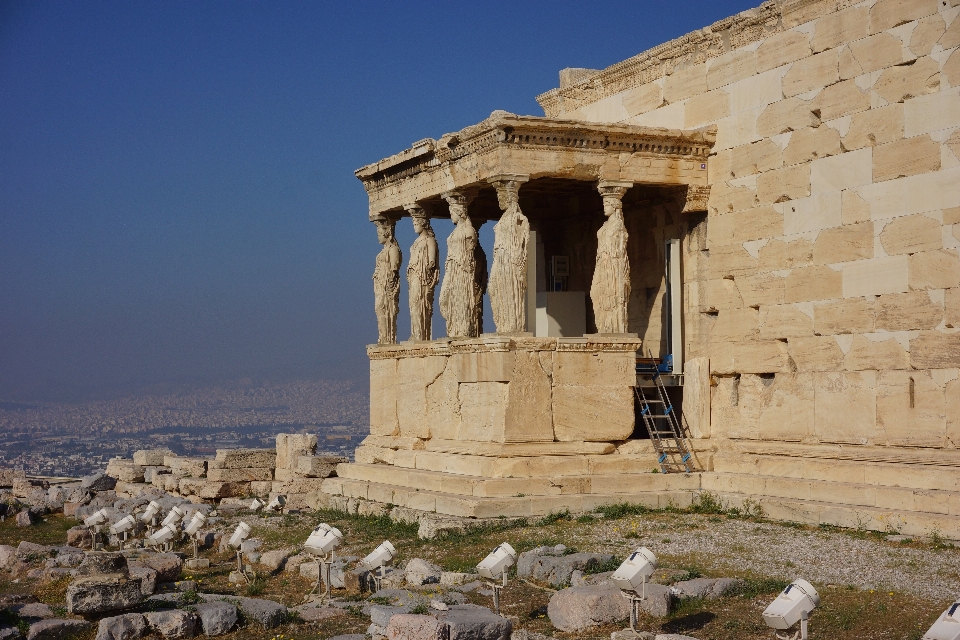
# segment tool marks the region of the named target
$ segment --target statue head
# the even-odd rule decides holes
[[[386,245],[394,240],[395,228],[395,221],[386,217],[375,220],[374,221],[377,228],[378,242],[383,245]]]
[[[414,230],[418,235],[427,232],[432,234],[432,229],[429,216],[423,208],[418,206],[407,207],[407,210],[410,214],[413,222]]]
[[[622,213],[622,202],[618,197],[612,196],[603,197],[603,205],[604,215],[609,218],[611,216],[618,213]]]
[[[518,194],[519,184],[509,181],[505,181],[496,189],[499,207],[502,211],[507,212],[519,207],[518,198]]]

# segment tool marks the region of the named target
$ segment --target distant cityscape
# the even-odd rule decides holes
[[[132,395],[112,400],[70,404],[0,401],[0,467],[22,469],[29,475],[79,477],[105,467],[111,457],[130,457],[137,449],[167,447],[179,455],[212,457],[218,448],[266,448],[274,446],[276,434],[310,432],[318,434],[319,451],[352,457],[353,450],[368,433],[368,401],[366,391],[351,381],[299,381],[281,384],[257,383],[245,378],[234,384],[173,393]]]

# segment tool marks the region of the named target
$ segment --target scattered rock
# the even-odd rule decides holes
[[[173,582],[179,579],[183,566],[183,560],[177,555],[173,553],[163,553],[155,555],[143,557],[138,559],[138,563],[151,568],[157,571],[157,582]]]
[[[0,625],[0,640],[22,640],[23,637],[19,630],[15,627],[3,625]]]
[[[307,622],[318,622],[330,618],[344,615],[344,611],[335,607],[327,607],[318,605],[314,603],[297,606],[292,609],[299,615],[301,619]]]
[[[620,621],[630,617],[630,601],[622,597],[620,590],[612,584],[608,583],[603,585],[566,588],[556,593],[549,600],[547,611],[549,618],[554,627],[566,632],[579,632],[591,627]]]
[[[204,634],[208,636],[214,636],[226,634],[236,625],[237,619],[237,608],[232,604],[225,602],[208,602],[196,605],[196,612],[200,619],[201,626]]]
[[[31,526],[37,522],[36,516],[29,510],[21,510],[16,516],[16,523],[18,527],[27,527]]]
[[[90,530],[83,526],[77,526],[67,530],[67,545],[81,549],[88,549],[92,548],[92,534]]]
[[[450,636],[448,626],[430,615],[396,614],[390,619],[386,629],[386,635],[389,640],[449,640]]]
[[[82,478],[81,483],[81,488],[94,492],[109,491],[114,489],[118,480],[110,476],[103,472],[99,472]]]
[[[679,592],[681,597],[702,598],[709,600],[714,600],[734,591],[739,588],[742,583],[740,580],[731,578],[709,579],[711,578],[699,578],[690,580],[678,582],[673,585],[673,588]]]
[[[444,586],[459,586],[478,579],[478,574],[472,573],[448,572],[441,572],[439,583]]]
[[[299,567],[306,563],[310,562],[313,558],[308,554],[298,554],[287,558],[284,567],[284,571],[288,572],[299,573]],[[314,571],[314,576],[317,574]]]
[[[97,634],[95,640],[137,640],[147,634],[147,625],[144,616],[140,614],[133,613],[107,618],[100,620]]]
[[[78,569],[78,574],[86,576],[96,576],[106,574],[119,574],[123,576],[129,576],[129,571],[127,559],[121,552],[92,552],[87,554]]]
[[[419,558],[413,558],[407,564],[405,570],[405,579],[408,584],[415,586],[421,586],[427,584],[439,583],[443,572],[440,567]]]
[[[152,568],[135,563],[130,563],[129,568],[130,578],[139,579],[142,592],[144,596],[151,596],[156,590],[158,572]]]
[[[294,555],[294,549],[288,548],[265,552],[260,556],[260,564],[264,565],[272,572],[280,571],[290,556]]]
[[[144,600],[139,580],[127,578],[119,574],[82,577],[69,585],[66,595],[68,611],[73,614],[90,614],[124,610],[135,606]]]
[[[31,625],[27,636],[27,640],[62,640],[69,636],[86,630],[91,624],[83,620],[65,619],[45,619]]]
[[[192,638],[196,633],[197,618],[193,613],[180,610],[171,610],[145,613],[145,619],[150,629],[159,633],[166,639],[177,639]]]
[[[15,566],[18,560],[17,553],[17,549],[8,545],[0,545],[0,569],[10,570]]]
[[[587,570],[609,561],[614,557],[610,554],[588,553],[578,553],[563,555],[567,548],[562,545],[555,547],[542,547],[520,554],[517,564],[517,576],[524,577],[547,582],[555,586],[562,586],[570,584],[571,576],[574,570]]]
[[[37,602],[10,606],[11,611],[23,618],[28,619],[42,619],[55,618],[56,614],[50,606],[43,603]]]
[[[287,608],[283,605],[271,600],[233,596],[226,596],[206,594],[199,595],[206,602],[211,603],[222,602],[237,606],[247,619],[257,622],[265,629],[271,629],[283,623],[287,614]]]
[[[469,604],[450,606],[448,611],[438,612],[437,617],[449,627],[449,640],[510,640],[512,629],[512,622],[507,618],[497,615],[485,607]]]

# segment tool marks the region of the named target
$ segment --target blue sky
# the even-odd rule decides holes
[[[366,196],[353,170],[428,138],[480,121],[495,109],[542,116],[534,96],[556,86],[561,67],[601,68],[759,3],[731,0],[483,3],[419,2],[33,2],[6,0],[0,3],[0,399],[66,399],[101,396],[161,383],[208,384],[244,377],[275,379],[364,379],[367,368],[364,345],[376,339],[370,277],[379,244],[366,216]],[[399,238],[405,249],[413,240],[413,231],[401,223]],[[401,302],[400,335],[406,338],[410,326]],[[449,229],[446,221],[435,225],[441,245]],[[486,225],[483,242],[491,243],[491,225]]]

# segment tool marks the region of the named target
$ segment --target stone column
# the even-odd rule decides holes
[[[513,175],[499,175],[488,180],[496,188],[499,205],[503,214],[494,228],[495,237],[493,263],[489,283],[489,294],[497,333],[517,333],[526,331],[526,281],[527,245],[529,238],[529,222],[520,209],[518,201],[518,192],[520,185],[528,180],[529,176]]]
[[[608,218],[597,233],[598,243],[596,263],[590,292],[598,334],[620,334],[628,332],[628,305],[631,289],[629,260],[627,252],[628,234],[624,224],[621,198],[633,183],[616,181],[601,181],[597,186],[603,199],[604,214]]]
[[[378,241],[383,247],[377,256],[373,275],[375,306],[378,328],[378,344],[394,344],[398,341],[396,323],[399,305],[399,269],[402,262],[402,253],[395,238],[395,220],[382,216],[374,220],[377,227]]]
[[[412,245],[407,271],[411,325],[411,340],[426,341],[432,339],[432,318],[435,290],[439,279],[438,256],[438,247],[428,213],[416,203],[403,206],[411,216],[415,230],[419,235]]]
[[[445,264],[445,273],[440,292],[440,312],[446,320],[447,337],[474,337],[478,335],[476,327],[476,248],[478,244],[478,237],[467,212],[470,199],[464,192],[452,191],[441,195],[449,204],[451,218],[455,226],[447,241],[447,256]]]

